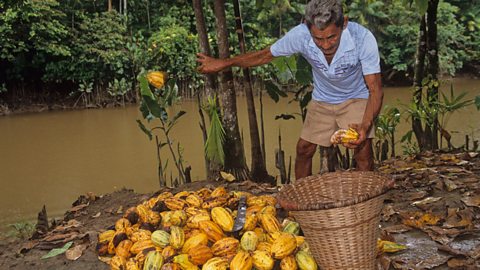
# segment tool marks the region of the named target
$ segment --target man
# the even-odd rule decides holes
[[[354,156],[359,171],[373,170],[372,139],[374,135],[373,123],[381,108],[383,96],[381,85],[380,63],[377,43],[372,33],[361,25],[351,22],[344,16],[341,0],[312,0],[307,5],[305,11],[305,22],[293,28],[283,37],[271,46],[260,51],[244,54],[228,59],[216,59],[198,53],[199,71],[203,73],[217,72],[232,66],[237,66],[242,68],[256,66],[271,62],[274,57],[287,56],[299,53],[309,62],[312,67],[314,85],[312,100],[309,104],[307,114],[296,149],[295,172],[296,180],[312,174],[312,158],[318,145],[327,147],[331,145],[330,136],[338,129],[354,128],[359,134],[358,140],[343,145],[354,150]]]

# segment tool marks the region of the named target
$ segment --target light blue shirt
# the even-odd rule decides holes
[[[290,30],[287,34],[272,45],[270,51],[274,57],[283,56],[288,56],[299,53],[311,64],[312,68],[314,88],[312,96],[314,100],[325,102],[332,104],[338,104],[353,98],[359,98],[368,99],[369,92],[364,80],[364,75],[380,73],[380,59],[376,40],[372,33],[364,27],[354,22],[348,22],[347,28],[343,30],[339,46],[329,66],[322,51],[317,47],[312,38],[308,28],[305,24],[301,24]]]

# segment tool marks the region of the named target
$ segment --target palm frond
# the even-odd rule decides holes
[[[212,161],[220,163],[222,165],[224,165],[225,155],[223,146],[225,139],[225,132],[221,123],[218,111],[218,107],[216,105],[216,98],[208,98],[208,104],[206,108],[211,120],[210,123],[210,127],[207,135],[207,139],[205,145],[205,154],[208,159]]]

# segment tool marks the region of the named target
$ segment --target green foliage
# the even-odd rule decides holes
[[[209,97],[206,105],[203,109],[208,113],[210,120],[210,128],[207,135],[207,139],[205,143],[205,154],[208,159],[219,164],[224,165],[225,155],[223,147],[225,140],[225,132],[222,125],[219,114],[219,109],[217,105],[216,97]]]
[[[197,37],[189,32],[186,28],[178,25],[172,25],[160,29],[152,34],[148,41],[150,64],[153,69],[163,70],[172,75],[179,80],[184,80],[188,79],[193,81],[193,86],[198,85],[199,80],[199,76],[196,70],[196,56],[198,45]]]
[[[34,222],[28,221],[21,221],[23,222],[19,222],[12,224],[9,225],[10,229],[5,235],[9,238],[13,238],[18,239],[25,240],[31,237],[35,229],[35,225]]]
[[[185,178],[183,164],[183,150],[178,143],[177,148],[177,153],[173,148],[173,141],[170,136],[170,132],[179,120],[186,112],[181,110],[172,115],[166,110],[181,101],[178,92],[178,88],[174,80],[170,80],[160,89],[151,90],[145,74],[141,74],[138,79],[140,84],[140,89],[142,100],[139,109],[143,117],[147,122],[158,121],[158,125],[152,127],[146,126],[142,121],[137,120],[138,127],[147,135],[150,140],[155,136],[158,162],[160,187],[166,185],[166,177],[164,173],[168,164],[168,159],[164,166],[160,154],[160,150],[165,146],[167,146],[173,159],[179,174],[180,183],[184,182]],[[160,130],[163,138],[159,140],[159,136],[155,134],[155,130]]]

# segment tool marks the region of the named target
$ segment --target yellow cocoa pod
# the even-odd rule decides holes
[[[211,220],[210,216],[208,212],[201,212],[188,218],[186,226],[190,228],[199,228],[199,222],[202,221],[209,221]]]
[[[210,259],[202,266],[202,270],[227,270],[227,269],[229,266],[228,260],[225,258],[218,257],[214,257]]]
[[[254,214],[250,215],[247,215],[245,218],[245,223],[243,227],[243,230],[246,231],[250,231],[254,230],[257,224],[258,219],[256,215]]]
[[[212,250],[206,245],[202,244],[201,245],[197,245],[196,247],[189,250],[188,253],[189,261],[196,265],[202,265],[207,262],[207,261],[213,257],[213,253]]]
[[[257,251],[254,251],[252,256],[253,262],[255,269],[260,270],[269,270],[273,269],[274,264],[274,260],[270,255],[268,252],[259,250],[255,250]]]
[[[292,255],[288,255],[290,256],[287,256],[282,259],[281,260],[280,265],[280,269],[283,270],[297,270],[297,264],[294,256]]]
[[[264,206],[258,205],[251,205],[253,206],[249,206],[246,211],[246,216],[255,215],[259,213],[260,213]]]
[[[173,197],[164,200],[166,207],[171,210],[181,210],[187,206],[187,204],[185,200],[179,198]]]
[[[181,191],[177,193],[173,196],[176,198],[184,199],[190,195],[191,193],[188,191]]]
[[[210,197],[214,198],[219,197],[223,197],[228,196],[228,193],[224,186],[220,186],[216,188],[211,192]]]
[[[177,226],[172,226],[170,229],[170,244],[173,248],[178,249],[182,248],[183,244],[184,244],[185,238],[184,232],[182,228]]]
[[[255,227],[253,231],[257,234],[258,240],[259,242],[263,242],[267,241],[267,233],[262,229],[264,228],[259,227]]]
[[[167,76],[166,77],[166,73],[158,71],[151,71],[153,72],[149,72],[146,77],[149,83],[156,88],[160,88],[163,87],[164,84]]]
[[[267,242],[272,243],[282,235],[282,232],[278,231],[272,233],[268,233],[267,232],[266,237]]]
[[[115,254],[118,256],[125,258],[129,258],[131,254],[130,253],[130,248],[132,247],[133,243],[132,241],[127,239],[120,242],[115,249]]]
[[[252,196],[248,198],[246,202],[248,207],[254,206],[258,206],[264,208],[262,207],[266,206],[266,201],[261,198],[263,197],[259,196]]]
[[[162,266],[161,270],[181,270],[181,268],[179,264],[171,262],[172,263],[167,263]]]
[[[204,233],[201,232],[187,239],[184,244],[182,248],[182,253],[186,254],[187,253],[188,253],[190,249],[194,248],[199,245],[207,245],[208,243],[208,236]]]
[[[173,197],[173,194],[171,192],[165,191],[167,192],[163,192],[157,196],[157,199],[161,201],[162,201],[168,198]]]
[[[280,231],[280,224],[276,218],[276,217],[270,214],[259,214],[259,219],[261,224],[263,228],[266,232],[271,233],[278,231]]]
[[[225,236],[222,230],[215,222],[211,221],[200,221],[199,223],[199,227],[207,236],[210,241],[215,243],[216,242],[221,239],[225,237]]]
[[[299,235],[300,230],[300,226],[299,223],[292,221],[290,221],[284,226],[283,231],[284,232],[290,233],[294,235]]]
[[[205,209],[211,209],[215,207],[222,207],[226,205],[228,201],[228,197],[211,197],[207,199],[202,203],[202,208]]]
[[[195,192],[194,193],[198,195],[204,200],[209,197],[210,197],[210,195],[212,191],[210,189],[206,188],[200,188],[202,189],[198,190]]]
[[[155,248],[151,247],[149,247],[136,254],[135,258],[134,256],[135,262],[136,260],[139,266],[139,267],[143,269],[143,265],[147,254],[151,251],[155,251]]]
[[[270,205],[265,205],[267,206],[263,207],[261,211],[260,212],[260,213],[265,214],[270,214],[274,216],[276,216],[276,209],[275,207]]]
[[[189,217],[202,213],[209,213],[204,209],[203,209],[195,207],[188,207],[184,209],[186,210],[185,211]]]
[[[112,240],[115,234],[115,230],[108,230],[104,232],[99,234],[98,238],[98,242],[100,243],[104,242],[108,242]]]
[[[175,210],[177,211],[173,211],[173,213],[170,218],[170,223],[175,226],[183,227],[186,223],[188,218],[186,212],[182,210]]]
[[[143,206],[144,204],[147,208],[152,209],[158,201],[158,198],[156,197],[152,197],[154,198],[151,198],[143,202]]]
[[[113,256],[111,260],[110,261],[110,266],[112,270],[124,270],[126,266],[126,262],[127,262],[125,257],[123,257],[116,255],[118,256]]]
[[[148,215],[149,209],[144,205],[138,205],[136,208],[136,212],[138,213],[140,221],[143,223],[146,223],[148,219]]]
[[[256,250],[260,250],[265,251],[270,254],[271,254],[271,247],[272,245],[270,243],[266,242],[261,242],[257,244]]]
[[[147,217],[146,215],[147,220],[144,222],[151,224],[155,226],[159,224],[161,220],[161,217],[159,213],[151,210],[148,210],[147,213]]]
[[[143,269],[146,270],[160,270],[163,264],[164,260],[164,259],[162,255],[159,251],[150,251],[145,257],[145,259]]]
[[[115,224],[115,230],[118,231],[125,231],[129,226],[130,228],[131,224],[129,220],[125,218],[121,218],[117,220]]]
[[[127,261],[126,266],[126,270],[140,270],[139,266],[137,262],[134,258],[131,258]]]
[[[281,259],[293,253],[297,247],[297,243],[294,235],[293,235],[289,233],[281,233],[281,234],[277,239],[276,238],[272,244],[271,251],[273,257],[277,259]]]
[[[199,195],[195,194],[189,194],[191,195],[187,196],[185,200],[190,207],[196,207],[198,208],[202,206],[203,200]]]
[[[136,242],[143,240],[149,240],[151,239],[151,235],[152,233],[148,230],[140,229],[140,230],[133,232],[131,236],[130,235],[130,240],[135,243]]]
[[[271,206],[275,207],[275,206],[277,203],[277,199],[275,197],[268,195],[263,195],[261,196],[262,200],[264,200],[266,204]]]
[[[162,230],[155,230],[151,235],[151,239],[154,245],[158,246],[163,248],[167,246],[170,242],[171,235],[167,232]]]
[[[226,232],[228,232],[232,231],[234,223],[234,221],[231,215],[225,208],[221,207],[214,207],[211,211],[212,220],[219,225],[222,230]]]
[[[295,258],[298,266],[300,269],[301,270],[317,270],[318,267],[314,259],[311,255],[304,251],[298,251],[296,254]]]
[[[130,253],[134,254],[135,255],[147,248],[154,247],[154,246],[153,242],[149,239],[145,240],[138,241],[134,243],[133,244],[130,249]]]
[[[296,242],[297,243],[297,247],[301,247],[305,242],[305,240],[304,236],[295,236]]]
[[[166,260],[173,256],[177,255],[177,251],[171,246],[168,246],[164,248],[162,252],[162,255]]]
[[[219,240],[213,244],[211,248],[214,255],[219,257],[228,256],[229,254],[233,254],[238,251],[239,242],[238,240],[232,237],[226,237]]]
[[[198,267],[191,262],[189,261],[188,256],[187,254],[181,254],[174,257],[173,262],[179,264],[182,270],[198,270]]]
[[[246,231],[242,236],[241,238],[240,245],[243,250],[248,251],[253,251],[255,250],[258,243],[258,237],[256,233],[252,231]]]
[[[247,252],[243,251],[239,251],[233,258],[231,262],[230,263],[230,270],[251,270],[253,266],[253,260],[251,256]]]

